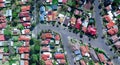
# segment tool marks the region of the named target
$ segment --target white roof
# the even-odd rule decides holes
[[[111,11],[109,11],[107,12],[111,19],[113,19],[113,15]]]
[[[59,14],[58,17],[64,17],[64,15],[63,14]]]
[[[86,20],[85,22],[81,24],[85,27],[89,26],[88,25],[88,22]]]
[[[62,0],[58,0],[58,2],[62,2]]]

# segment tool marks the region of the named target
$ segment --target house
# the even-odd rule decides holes
[[[114,35],[118,32],[118,29],[116,28],[112,28],[108,30],[107,32],[109,33],[107,34]]]
[[[52,4],[52,0],[46,0],[46,2]]]
[[[56,11],[52,11],[52,19],[54,22],[57,18],[58,12]]]
[[[105,62],[106,61],[104,56],[101,52],[100,54],[99,52],[98,57],[100,61],[101,62]]]
[[[40,12],[45,12],[45,6],[40,6]]]
[[[22,34],[30,34],[30,29],[24,29],[23,31],[22,29]]]
[[[98,62],[99,60],[97,56],[95,51],[93,50],[95,49],[90,49],[90,55],[94,62]]]
[[[62,3],[67,3],[68,0],[62,0]]]
[[[79,15],[80,11],[76,9],[74,12],[75,15]]]
[[[75,28],[80,29],[81,23],[82,25],[81,18],[80,18],[78,19],[77,20],[77,24],[76,22]]]
[[[21,41],[30,41],[30,36],[20,35],[18,40]]]
[[[28,47],[19,47],[18,50],[20,54],[25,53],[25,52],[28,53],[30,52],[30,48]]]
[[[0,3],[0,8],[1,8],[5,7],[5,3]]]
[[[0,41],[5,41],[5,36],[2,34],[0,34]]]
[[[89,52],[89,48],[86,44],[86,46],[80,46],[80,49],[83,56],[88,56],[89,57],[90,56],[88,52]]]
[[[63,25],[65,26],[69,26],[70,17],[65,17],[65,19]]]
[[[29,54],[21,54],[21,59],[23,59],[28,60],[29,58]]]
[[[54,55],[55,59],[65,59],[65,55],[63,54],[57,53],[59,54],[56,54]]]
[[[52,58],[52,54],[49,52],[43,52],[42,54],[43,56],[43,60],[51,59]]]
[[[48,45],[50,41],[46,40],[45,40],[40,43],[43,45]]]
[[[21,8],[22,12],[29,11],[30,11],[30,5],[26,6],[22,6]]]
[[[29,22],[31,19],[31,17],[29,16],[25,17],[20,18],[20,22]]]
[[[47,21],[50,21],[48,22],[53,21],[52,15],[52,11],[48,11],[47,17]]]
[[[59,21],[59,23],[63,23],[64,21],[64,17],[66,17],[62,14],[60,14],[58,15]]]
[[[31,24],[30,22],[25,22],[21,24],[23,25],[23,26],[28,28],[32,25]]]
[[[89,26],[88,25],[87,33],[91,34],[92,35],[96,35],[97,33],[97,31],[95,27]]]
[[[42,52],[49,52],[50,50],[50,48],[48,47],[43,46],[41,49]]]
[[[12,11],[13,10],[9,9],[7,10],[6,11],[6,16],[8,16],[12,17]]]
[[[59,59],[57,60],[60,65],[66,64],[66,60],[64,59]]]
[[[30,16],[28,11],[24,11],[26,12],[20,12],[19,17],[26,17]]]
[[[46,60],[45,63],[45,65],[53,65],[52,60]]]
[[[1,23],[0,25],[0,29],[2,29],[6,27],[6,23]]]
[[[0,3],[4,3],[6,1],[4,0],[0,0]]]
[[[23,45],[24,46],[28,47],[29,45],[30,47],[30,42],[29,41],[25,41]]]
[[[119,37],[117,35],[113,35],[112,37],[111,35],[111,39],[113,43],[119,40]]]
[[[80,65],[86,65],[86,62],[84,60],[80,60]]]
[[[110,22],[106,25],[108,29],[109,29],[115,25],[115,23],[111,22]]]
[[[0,53],[0,60],[4,59],[3,58],[3,53]]]
[[[40,22],[43,22],[45,20],[45,16],[41,14],[40,15]]]
[[[55,40],[60,40],[60,35],[57,34],[55,37]]]
[[[105,15],[104,14],[103,19],[104,17],[107,22],[111,22],[112,20],[112,19],[109,15]]]
[[[86,33],[87,31],[87,27],[84,27],[83,25],[82,30],[82,31]]]
[[[42,39],[51,39],[53,37],[51,33],[43,33],[41,36]]]
[[[6,23],[7,21],[6,22],[6,17],[2,15],[0,15],[0,23]]]
[[[17,35],[20,34],[20,30],[16,28],[15,27],[12,31],[13,35]]]
[[[50,58],[50,55],[46,54],[41,54],[41,56],[42,60],[46,61],[47,60]]]
[[[81,54],[80,50],[76,50],[75,49],[74,54],[77,55]]]
[[[76,23],[76,18],[74,17],[72,17],[70,22],[71,24],[71,26],[75,27],[74,26]]]
[[[120,49],[120,41],[118,41],[115,43],[114,44],[117,49]]]
[[[20,65],[29,65],[29,64],[28,60],[20,60]]]
[[[21,0],[19,3],[22,5],[27,3],[29,0]]]

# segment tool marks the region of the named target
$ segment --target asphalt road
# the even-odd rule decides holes
[[[91,43],[91,46],[95,48],[96,48],[96,47],[104,50],[106,54],[110,57],[113,57],[115,55],[113,51],[110,51],[109,45],[108,47],[105,43],[105,40],[100,38],[103,36],[102,27],[102,19],[99,13],[100,13],[100,9],[98,9],[99,2],[97,1],[99,0],[95,0],[95,5],[94,8],[95,6],[94,11],[94,16],[96,21],[96,25],[98,37],[97,39],[91,39],[91,41],[87,40],[90,39],[85,35],[83,35],[83,38],[80,38],[79,35],[77,35],[73,33],[68,31],[67,28],[65,31],[64,28],[62,26],[58,27],[54,27],[50,25],[42,24],[40,24],[36,25],[35,29],[32,31],[34,35],[36,35],[42,30],[46,30],[50,29],[55,31],[59,33],[60,34],[61,34],[62,39],[64,47],[65,51],[66,49],[67,54],[67,58],[69,62],[69,65],[74,65],[74,58],[73,60],[74,57],[72,55],[72,50],[71,52],[67,37],[70,36],[79,40],[83,40],[83,42],[87,44],[87,43]],[[113,59],[114,65],[119,65],[120,61],[117,59]]]
[[[102,21],[103,21],[102,18],[99,13],[100,13],[100,11],[102,10],[98,9],[99,4],[98,0],[95,0],[94,5],[95,3],[94,8],[94,12],[96,23],[96,25],[98,37],[96,40],[92,40],[91,43],[91,44],[93,47],[97,47],[104,50],[109,57],[113,57],[115,55],[113,51],[110,51],[109,45],[108,47],[105,43],[105,40],[100,38],[103,36],[103,32],[102,29],[103,31],[102,26],[103,26]],[[116,59],[113,59],[114,65],[120,65],[119,62],[120,64],[120,60]]]

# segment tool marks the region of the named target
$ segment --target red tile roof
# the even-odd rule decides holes
[[[50,33],[44,33],[41,35],[42,39],[51,39],[52,38],[52,34]]]
[[[99,53],[98,56],[98,57],[101,62],[105,62],[105,58],[103,54]]]
[[[60,40],[60,36],[58,35],[56,35],[55,38],[55,40]]]
[[[80,27],[82,23],[80,18],[78,19],[77,20],[77,24],[76,22],[75,28],[80,29]]]
[[[80,46],[80,50],[81,50],[83,56],[86,55],[84,54],[89,52],[89,49],[87,45],[85,46]]]
[[[55,54],[54,58],[55,57],[57,59],[65,59],[65,55],[63,54]]]
[[[87,27],[82,27],[82,31],[86,33],[87,31]]]
[[[49,51],[49,47],[42,47],[41,51]]]
[[[45,65],[53,65],[52,62],[52,60],[46,60],[45,63]]]
[[[26,22],[22,23],[24,27],[31,26],[31,23],[29,22]]]
[[[3,3],[4,1],[5,0],[0,0],[0,3]]]
[[[5,7],[5,4],[4,3],[0,3],[0,7]]]
[[[29,59],[29,54],[25,54],[24,57],[24,59]]]
[[[113,35],[115,35],[118,31],[118,29],[116,28],[112,28],[108,30],[108,34]]]
[[[87,32],[91,34],[92,35],[96,35],[97,33],[96,28],[89,26],[88,27]]]
[[[30,38],[24,35],[22,35],[19,37],[19,41],[29,41],[30,39]]]
[[[30,16],[28,11],[24,11],[26,12],[20,12],[19,16],[22,17],[29,17]]]
[[[24,65],[29,65],[29,64],[28,60],[24,60]]]
[[[106,19],[104,20],[107,20],[109,22],[113,21],[112,20],[109,15],[106,15],[102,17]]]
[[[52,13],[52,17],[53,19],[51,20],[56,20],[58,12],[57,14],[57,11],[53,11]]]
[[[6,17],[4,16],[0,16],[0,23],[5,23],[6,21]]]
[[[67,3],[67,0],[62,0],[63,3]]]
[[[71,24],[73,27],[76,23],[76,18],[72,17],[71,20]]]
[[[66,60],[64,59],[60,59],[59,62],[59,64],[65,64],[66,62]]]
[[[5,41],[5,39],[4,35],[1,35],[0,33],[0,41]]]
[[[31,10],[30,9],[30,6],[29,5],[27,6],[22,6],[21,8],[22,12],[27,11]]]
[[[30,50],[30,48],[28,47],[19,47],[18,49],[20,54],[21,53],[27,52],[27,54]]]
[[[0,25],[0,29],[5,28],[6,27],[6,23],[1,23]]]
[[[42,60],[46,61],[50,56],[51,55],[46,54],[42,54],[41,56]]]
[[[107,25],[108,30],[109,29],[115,25],[113,22],[109,22]]]
[[[118,41],[115,43],[114,44],[117,49],[120,49],[120,41]]]
[[[26,29],[24,30],[25,34],[29,34],[30,33],[30,29]]]

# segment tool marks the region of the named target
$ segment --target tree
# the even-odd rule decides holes
[[[36,55],[38,54],[32,54],[31,58],[32,60],[32,62],[38,62],[38,58],[40,58]]]
[[[12,34],[10,30],[5,29],[4,32],[4,34],[7,38],[11,38]]]
[[[18,24],[17,28],[21,30],[25,28],[24,27],[22,24]]]

